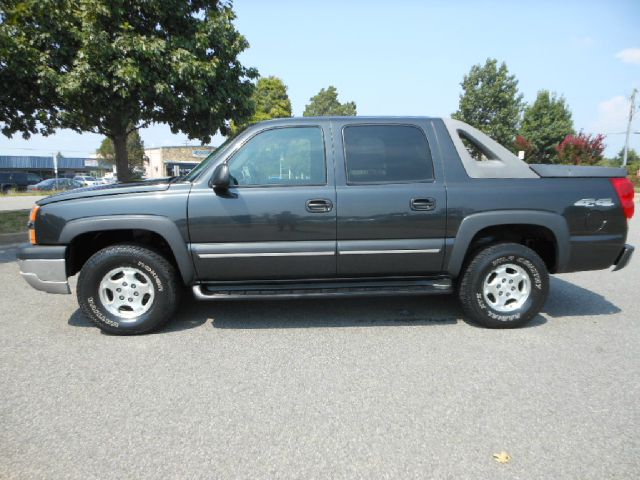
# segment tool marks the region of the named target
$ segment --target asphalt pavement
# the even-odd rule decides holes
[[[547,306],[527,329],[485,330],[466,323],[453,296],[326,300],[207,303],[185,302],[175,320],[161,333],[138,337],[118,337],[102,334],[81,316],[74,297],[49,295],[31,290],[19,276],[13,248],[0,248],[0,478],[108,479],[135,478],[338,478],[603,479],[635,479],[640,477],[640,325],[639,316],[640,256],[621,272],[587,272],[555,276]],[[629,242],[640,246],[640,220],[633,219]],[[491,455],[504,451],[512,457],[506,465],[496,462]]]

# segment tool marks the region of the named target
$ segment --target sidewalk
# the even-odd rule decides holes
[[[0,196],[0,211],[21,210],[29,210],[37,200],[44,198],[44,196]]]

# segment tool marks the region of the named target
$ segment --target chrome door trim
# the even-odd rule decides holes
[[[426,253],[438,253],[442,250],[438,248],[434,248],[432,249],[405,249],[383,250],[345,250],[347,251],[340,250],[338,253],[341,255],[356,255],[379,254],[403,254]]]
[[[334,256],[336,253],[336,242],[333,240],[323,240],[321,241],[282,241],[248,242],[210,243],[192,243],[190,247],[193,254],[199,259],[270,257],[302,257],[325,256]]]
[[[202,253],[198,254],[198,257],[203,259],[212,258],[239,258],[262,257],[279,257],[302,256],[326,256],[335,255],[335,251],[318,251],[316,252],[258,252],[236,253]]]

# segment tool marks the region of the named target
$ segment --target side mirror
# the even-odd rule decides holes
[[[215,189],[224,190],[228,190],[230,183],[230,177],[229,168],[228,164],[225,162],[217,166],[210,181],[210,186]]]

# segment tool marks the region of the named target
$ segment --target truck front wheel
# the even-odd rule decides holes
[[[459,297],[465,313],[469,319],[487,328],[516,328],[524,325],[539,313],[547,299],[549,288],[549,278],[545,263],[534,251],[522,245],[513,243],[502,243],[485,248],[476,254],[467,265],[460,280],[458,288]]]
[[[94,254],[83,266],[78,280],[77,291],[79,305],[84,314],[103,331],[114,334],[126,335],[146,333],[158,329],[169,320],[177,308],[180,290],[175,269],[164,257],[153,251],[139,245],[119,244],[102,249]]]

